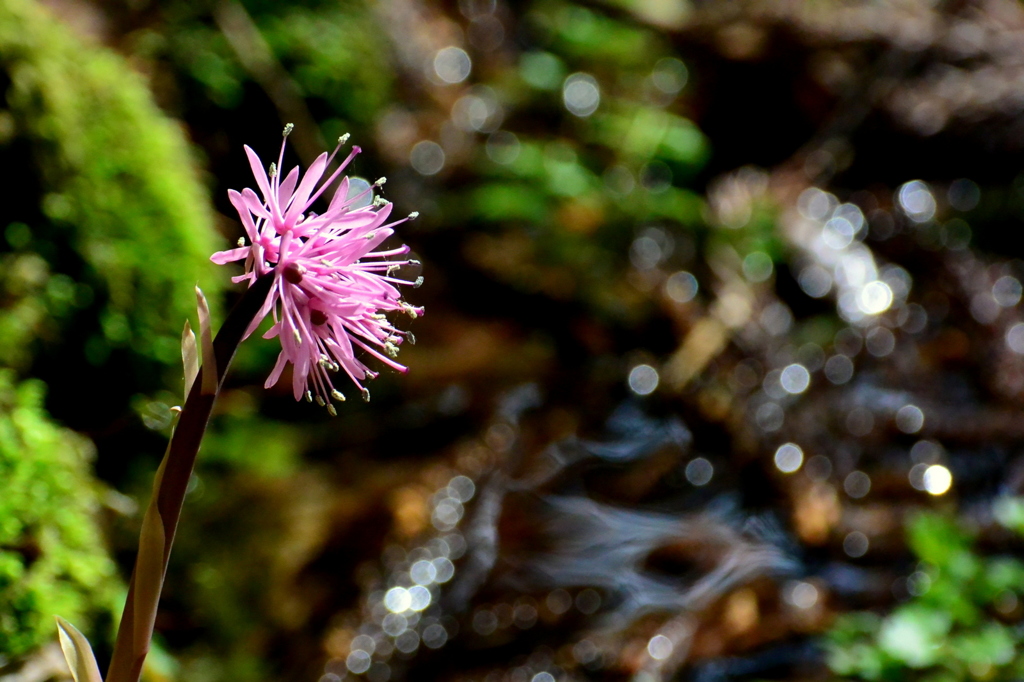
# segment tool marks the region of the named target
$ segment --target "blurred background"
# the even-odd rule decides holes
[[[105,665],[134,555],[141,515],[183,391],[179,339],[199,282],[221,319],[241,292],[208,258],[243,234],[225,191],[254,185],[241,145],[272,159],[285,122],[295,123],[285,164],[307,164],[346,131],[364,151],[348,169],[358,187],[386,175],[383,198],[421,217],[396,235],[421,260],[425,285],[406,294],[427,316],[397,323],[419,339],[401,351],[407,377],[381,367],[369,403],[350,399],[336,417],[291,398],[288,382],[263,390],[277,349],[255,335],[241,347],[208,431],[178,536],[145,680],[187,682],[473,680],[524,682],[575,680],[1017,680],[1024,676],[1024,413],[1024,239],[1024,6],[1014,0],[793,1],[767,0],[379,0],[0,0],[0,161],[5,170],[0,228],[0,681],[64,680],[52,615],[65,616],[87,633]]]

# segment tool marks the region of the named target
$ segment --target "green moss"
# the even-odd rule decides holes
[[[8,164],[19,164],[23,177],[14,208],[29,230],[7,228],[7,247],[40,253],[53,271],[71,276],[71,300],[74,304],[75,281],[90,288],[86,303],[96,305],[89,318],[103,321],[85,356],[96,363],[103,362],[112,348],[130,347],[133,353],[164,364],[176,363],[181,325],[194,308],[193,286],[199,281],[215,301],[221,278],[213,277],[208,255],[220,246],[212,227],[212,214],[204,188],[199,184],[182,130],[159,111],[143,78],[111,51],[84,45],[35,3],[24,0],[9,0],[0,5],[0,83],[7,80],[5,117],[12,132],[0,146]],[[24,366],[28,340],[45,335],[46,328],[27,302],[16,329],[0,334],[0,364]],[[57,320],[49,301],[38,302]]]
[[[61,615],[86,631],[101,613],[109,619],[113,615],[119,588],[116,570],[104,546],[95,518],[98,506],[98,490],[89,471],[92,446],[88,440],[51,422],[41,407],[45,389],[40,381],[28,381],[16,386],[11,371],[0,371],[0,655],[17,657],[54,638],[54,615]]]

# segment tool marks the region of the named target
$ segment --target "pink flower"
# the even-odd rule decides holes
[[[346,399],[332,384],[331,374],[343,370],[360,390],[365,401],[370,396],[362,381],[378,376],[355,355],[359,350],[404,373],[407,369],[394,359],[403,340],[415,341],[410,333],[396,329],[382,313],[396,310],[417,318],[423,311],[404,302],[396,285],[419,286],[423,278],[410,282],[392,276],[395,270],[416,261],[399,259],[410,251],[407,246],[375,251],[393,232],[393,227],[417,215],[386,223],[393,205],[376,198],[371,205],[354,208],[374,187],[349,199],[349,179],[343,177],[325,213],[318,215],[307,211],[360,151],[358,146],[322,184],[322,176],[348,137],[344,136],[332,154],[319,155],[301,180],[297,166],[282,181],[278,172],[283,158],[284,140],[276,164],[271,164],[268,175],[256,153],[246,145],[245,149],[262,198],[251,189],[229,190],[229,198],[239,214],[251,245],[240,239],[238,248],[216,253],[210,258],[218,265],[245,259],[245,274],[232,279],[252,283],[259,277],[272,271],[274,279],[270,294],[246,335],[250,334],[269,313],[275,322],[264,338],[280,338],[282,350],[265,386],[275,385],[288,362],[293,365],[292,386],[296,401],[304,395],[336,413],[331,401]],[[284,131],[285,139],[293,127],[289,124]],[[384,184],[383,177],[373,187]]]

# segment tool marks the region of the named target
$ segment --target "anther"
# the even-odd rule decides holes
[[[338,144],[340,145],[344,145],[348,141],[350,137],[350,133],[345,133],[338,138]]]
[[[361,393],[363,401],[368,403],[370,400],[370,393],[368,389],[364,387],[362,388],[361,389]]]
[[[389,341],[384,344],[384,349],[386,354],[393,359],[397,358],[399,350],[398,347]]]
[[[328,412],[330,416],[335,417],[337,416],[337,412],[333,404],[328,403],[326,406],[327,412]]]
[[[303,279],[304,269],[299,265],[295,263],[290,263],[283,269],[283,276],[286,281],[292,284],[297,284],[301,283]]]
[[[319,406],[324,407],[326,404],[325,400],[319,395],[318,394],[315,398],[316,401]]]
[[[409,259],[408,264],[412,266],[417,266],[421,265],[421,261],[413,259]]]
[[[293,332],[294,337],[297,343],[301,345],[302,341],[301,335],[299,331],[296,329],[294,329]]]
[[[275,162],[271,162],[269,168],[268,174],[271,179],[275,178],[277,175],[277,167]]]
[[[325,313],[321,310],[313,309],[310,314],[310,321],[315,325],[322,325],[326,323],[328,319]]]
[[[421,287],[424,282],[424,277],[422,276],[418,276],[420,277],[417,277],[413,284],[413,288],[417,288]]]
[[[283,133],[283,137],[286,137],[290,135],[294,128],[294,123],[288,123],[284,126]]]
[[[305,395],[307,403],[312,403],[313,398],[310,390],[307,390]]]
[[[411,345],[415,345],[416,343],[416,338],[413,333],[409,332],[405,333],[406,342],[407,342]]]
[[[420,216],[419,212],[415,211],[409,214],[408,219],[411,220],[415,220]]]
[[[237,242],[238,247],[244,247],[245,245],[245,239],[244,237],[240,237]]]
[[[377,180],[374,184],[376,187],[380,187],[384,185],[387,181],[387,177],[382,177]]]
[[[336,389],[332,389],[331,394],[332,398],[340,402],[345,402],[346,398],[341,392]]]
[[[374,197],[373,203],[374,207],[379,208],[390,203],[385,199],[379,195]]]

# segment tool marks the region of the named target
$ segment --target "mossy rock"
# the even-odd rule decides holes
[[[5,215],[0,218],[0,251],[6,268],[30,255],[29,264],[38,275],[32,287],[6,281],[0,293],[0,364],[25,369],[42,350],[53,354],[74,352],[88,365],[103,366],[117,353],[126,354],[149,370],[135,372],[143,390],[161,386],[166,379],[158,370],[178,364],[181,327],[196,305],[192,287],[199,283],[216,302],[223,277],[214,274],[208,255],[224,245],[215,233],[210,199],[197,174],[182,128],[159,110],[145,81],[123,58],[99,46],[86,45],[39,5],[28,0],[4,0],[0,5],[0,92],[0,160],[13,175],[5,193]]]
[[[16,385],[11,371],[0,371],[0,658],[16,658],[55,638],[54,615],[62,615],[87,633],[95,625],[112,622],[121,586],[116,569],[104,544],[97,521],[101,493],[92,476],[90,460],[94,451],[91,441],[52,422],[42,408],[45,386],[35,379]],[[95,641],[108,636],[107,632],[92,633]]]

